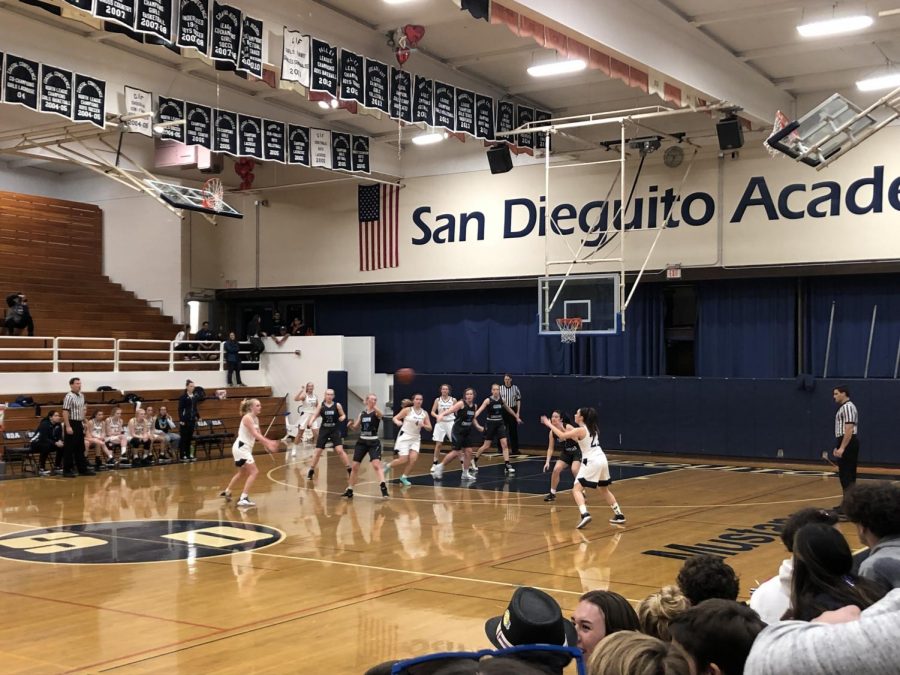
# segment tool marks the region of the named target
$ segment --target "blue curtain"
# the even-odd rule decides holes
[[[863,377],[873,309],[877,304],[877,311],[868,377],[893,377],[900,333],[900,278],[896,275],[870,275],[872,276],[814,278],[807,281],[807,334],[809,362],[805,366],[807,371],[817,376],[823,376],[830,314],[833,302],[835,311],[828,371],[828,377]]]
[[[749,280],[722,280],[698,284],[697,293],[698,321],[695,346],[696,362],[696,374],[701,377],[740,377],[773,378],[795,377],[796,371],[796,282],[791,279],[753,279]]]

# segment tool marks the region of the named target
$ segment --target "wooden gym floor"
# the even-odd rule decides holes
[[[476,484],[459,488],[458,472],[448,471],[441,487],[428,476],[430,454],[419,458],[417,484],[405,489],[392,484],[390,500],[382,500],[367,462],[353,502],[338,497],[346,485],[344,470],[332,452],[322,459],[315,482],[305,481],[310,449],[295,457],[256,455],[260,473],[251,495],[259,508],[240,510],[217,496],[234,470],[230,459],[106,473],[78,479],[43,478],[0,483],[0,595],[5,609],[0,651],[3,673],[111,672],[116,673],[360,673],[379,661],[440,650],[487,647],[483,620],[502,613],[515,585],[534,585],[550,591],[569,615],[583,591],[596,588],[615,590],[635,602],[674,579],[688,547],[717,546],[739,551],[727,559],[741,577],[741,596],[776,572],[785,553],[769,522],[804,506],[832,506],[839,501],[840,488],[835,477],[818,471],[761,473],[738,467],[649,466],[629,456],[613,463],[614,491],[629,521],[621,530],[607,524],[609,510],[592,497],[593,524],[576,532],[577,510],[566,491],[550,506],[542,501],[549,481],[538,458],[519,458],[517,478],[505,481],[496,459],[484,462]],[[859,545],[851,526],[841,524],[852,546]],[[251,539],[258,548],[233,552]],[[43,530],[83,524],[69,530]]]

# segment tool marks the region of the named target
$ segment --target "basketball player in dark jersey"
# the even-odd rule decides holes
[[[566,467],[570,468],[574,477],[576,477],[581,465],[581,451],[577,442],[571,438],[558,438],[550,431],[546,461],[543,470],[548,472],[554,449],[560,453],[555,463],[551,477],[551,483],[550,492],[544,497],[544,501],[550,502],[555,501],[561,474]],[[566,414],[559,411],[553,411],[550,421],[553,426],[564,431],[572,431],[574,427]]]
[[[477,408],[474,403],[476,393],[474,389],[469,388],[464,391],[464,398],[437,415],[436,419],[438,423],[442,422],[444,416],[455,415],[452,433],[452,449],[435,468],[434,475],[435,480],[441,480],[444,468],[454,457],[461,456],[463,464],[462,480],[474,480],[475,476],[470,470],[472,455],[478,440],[472,428],[484,433],[484,428],[480,426],[476,418]]]
[[[508,476],[516,473],[509,460],[509,452],[507,439],[508,432],[503,415],[504,411],[515,419],[517,423],[521,423],[521,419],[516,412],[507,405],[500,396],[500,384],[493,384],[490,398],[486,398],[474,415],[478,417],[487,408],[487,413],[483,444],[475,453],[473,459],[473,470],[476,474],[478,469],[477,461],[482,453],[492,447],[495,442],[499,441],[504,461],[504,471]]]
[[[355,447],[348,488],[341,496],[353,499],[353,487],[358,481],[359,466],[367,455],[379,479],[382,497],[387,498],[388,493],[381,460],[382,448],[378,435],[378,430],[383,414],[381,410],[376,407],[377,398],[375,394],[369,394],[366,398],[366,408],[360,413],[355,421],[350,421],[348,427],[360,429],[360,435]]]
[[[307,475],[307,480],[313,480],[317,464],[328,442],[332,442],[336,452],[340,457],[349,475],[351,471],[350,462],[344,450],[339,424],[347,419],[340,403],[334,402],[334,390],[327,388],[322,402],[317,408],[309,422],[311,428],[317,419],[321,417],[321,425],[311,466]]]

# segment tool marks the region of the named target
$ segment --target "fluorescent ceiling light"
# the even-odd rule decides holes
[[[900,71],[886,74],[865,79],[856,82],[856,86],[860,91],[869,92],[900,87]]]
[[[839,34],[861,30],[869,27],[874,23],[874,19],[870,16],[866,15],[856,15],[808,23],[797,26],[797,30],[802,37],[819,37]]]
[[[330,103],[330,107],[334,109],[336,109],[339,105],[339,101],[336,99],[331,99]]]
[[[586,68],[586,62],[580,59],[561,61],[532,66],[527,69],[528,74],[534,77],[544,77],[571,73],[580,71]]]
[[[319,102],[318,100],[318,106],[321,108],[325,109],[329,109],[330,107],[329,102],[324,100],[320,100]]]
[[[421,134],[412,138],[412,142],[417,145],[431,145],[442,141],[447,137],[447,133],[434,132],[428,133]]]

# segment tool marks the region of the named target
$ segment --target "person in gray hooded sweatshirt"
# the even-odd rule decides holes
[[[889,589],[900,588],[900,485],[887,481],[863,482],[853,487],[848,493],[847,517],[856,527],[861,542],[870,548],[869,556],[862,562],[859,572],[860,576],[882,584]]]

